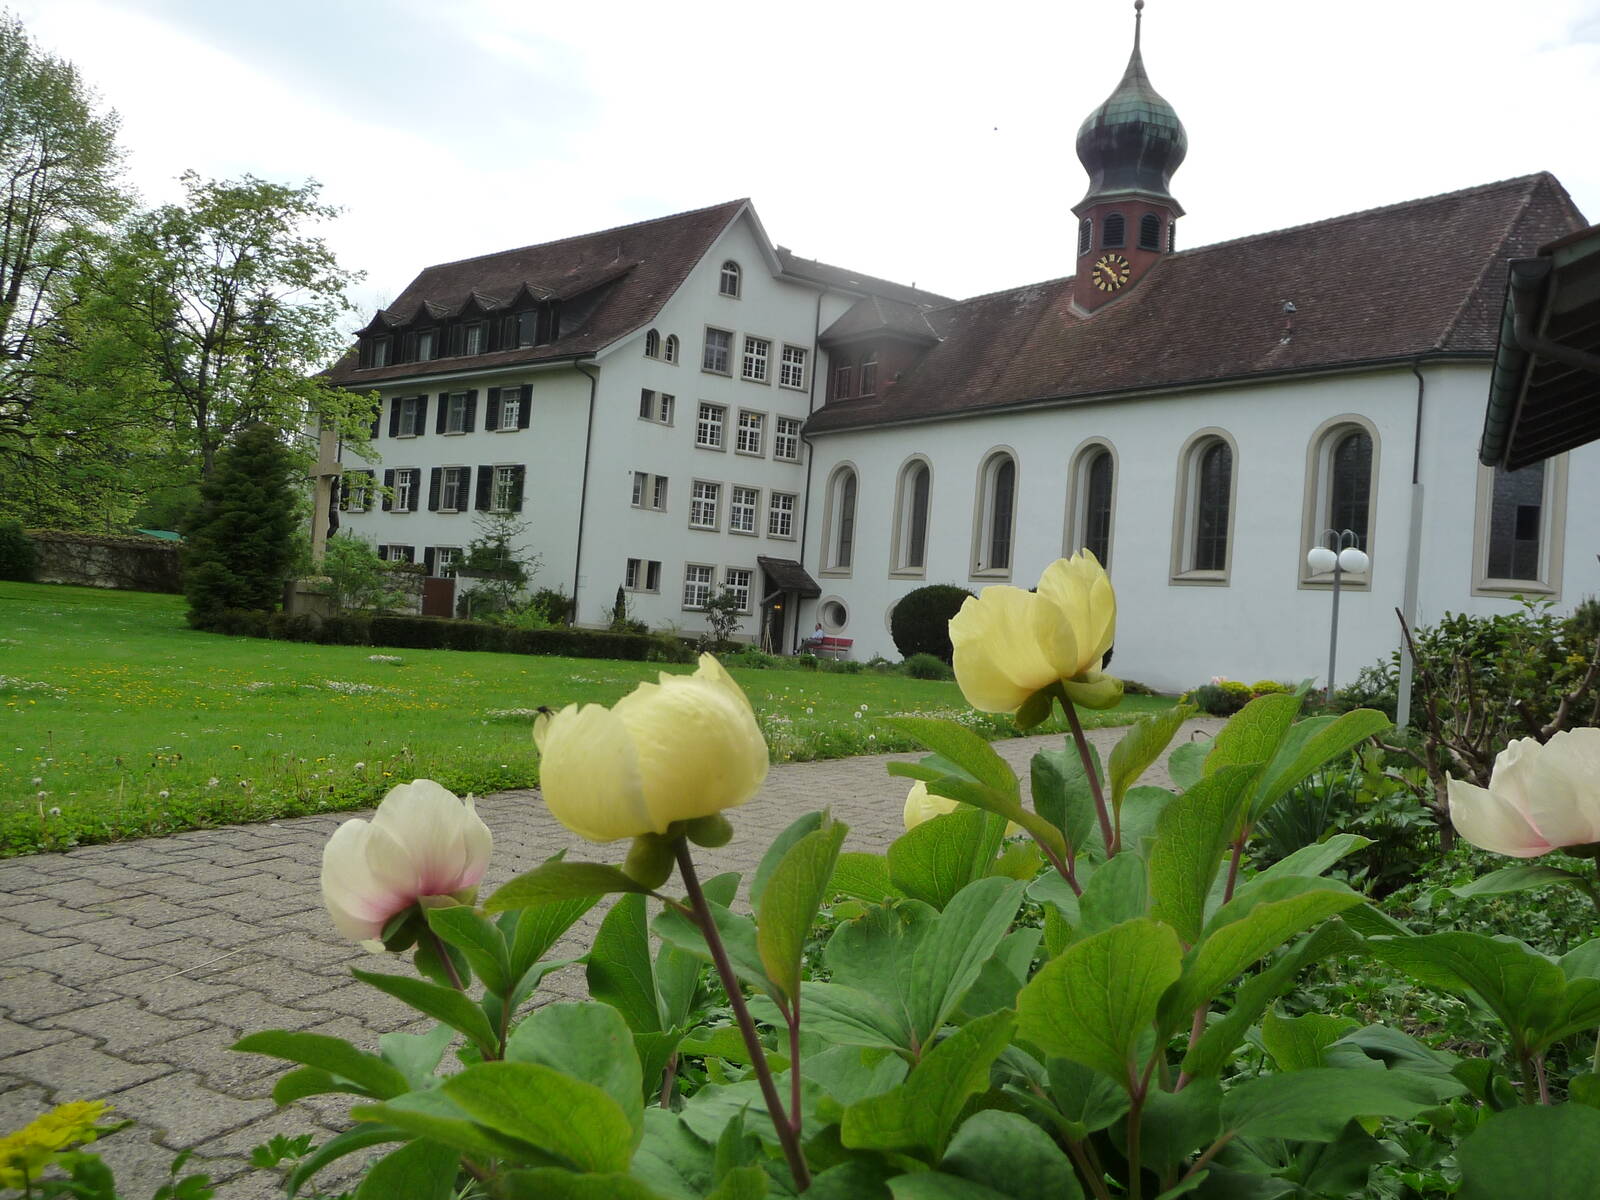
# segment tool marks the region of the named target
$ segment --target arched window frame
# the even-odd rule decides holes
[[[924,455],[912,455],[902,465],[897,476],[896,495],[891,534],[890,576],[903,578],[926,578],[931,516],[932,484],[931,462]],[[921,509],[921,532],[920,561],[914,563],[919,502]],[[916,482],[920,473],[926,481],[919,490]]]
[[[975,579],[1010,579],[1017,555],[1016,537],[1018,498],[1020,494],[1020,471],[1017,452],[1009,446],[993,447],[983,458],[977,473],[970,575]],[[999,486],[1004,479],[1003,468],[1010,464],[1010,498],[999,495]],[[1005,540],[1005,563],[995,566],[997,533]]]
[[[1562,454],[1543,461],[1543,487],[1539,520],[1539,559],[1536,579],[1507,579],[1489,575],[1494,493],[1497,468],[1479,465],[1477,477],[1473,555],[1473,594],[1494,597],[1537,595],[1560,601],[1564,564],[1564,545],[1567,523],[1568,455]]]
[[[1080,444],[1069,460],[1067,501],[1062,552],[1066,557],[1088,547],[1088,523],[1090,519],[1090,494],[1091,468],[1097,456],[1103,453],[1109,456],[1111,472],[1111,499],[1105,542],[1107,553],[1101,560],[1108,569],[1114,542],[1117,506],[1116,499],[1120,465],[1116,449],[1108,439],[1093,437]]]
[[[849,576],[852,572],[859,541],[859,527],[860,493],[859,474],[853,462],[846,461],[837,465],[829,475],[825,496],[822,537],[821,573],[830,576]]]
[[[670,364],[676,364],[679,360],[679,339],[674,333],[666,337],[663,347],[663,360]]]
[[[1326,529],[1345,527],[1335,526],[1332,514],[1335,451],[1348,436],[1358,432],[1366,434],[1372,445],[1367,497],[1367,516],[1365,528],[1355,530],[1371,562],[1377,562],[1374,550],[1379,494],[1380,439],[1375,425],[1367,417],[1348,412],[1329,419],[1318,426],[1307,445],[1301,543],[1296,556],[1301,587],[1312,588],[1332,587],[1332,572],[1314,574],[1306,560],[1306,551],[1319,543]],[[1365,589],[1370,586],[1371,566],[1363,573],[1341,572],[1341,587]]]
[[[1107,249],[1115,249],[1126,248],[1126,217],[1118,211],[1106,215],[1102,222],[1101,247]]]
[[[742,269],[736,261],[730,259],[723,262],[720,270],[719,281],[719,294],[726,297],[739,298],[741,294],[742,280]]]
[[[1140,217],[1138,247],[1143,250],[1159,251],[1161,247],[1162,222],[1159,214],[1147,212]]]
[[[657,329],[651,328],[646,335],[644,346],[644,353],[647,358],[657,359],[661,356],[661,338]]]
[[[1238,483],[1241,466],[1237,445],[1231,434],[1219,427],[1208,427],[1193,433],[1180,449],[1175,492],[1170,577],[1169,582],[1174,585],[1229,586],[1232,556],[1238,526]],[[1222,567],[1202,569],[1196,566],[1201,463],[1208,450],[1219,444],[1227,446],[1231,456],[1227,505],[1227,530]]]

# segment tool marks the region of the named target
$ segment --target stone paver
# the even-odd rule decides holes
[[[372,1050],[380,1034],[412,1022],[398,1003],[349,979],[348,967],[385,965],[339,937],[321,909],[317,883],[322,845],[345,816],[327,815],[207,831],[0,862],[0,1128],[0,1133],[23,1124],[52,1103],[102,1097],[138,1123],[101,1144],[127,1194],[149,1194],[162,1183],[173,1150],[194,1147],[189,1169],[210,1173],[224,1200],[277,1196],[275,1180],[248,1167],[249,1150],[276,1132],[309,1132],[320,1139],[343,1125],[344,1101],[318,1096],[277,1114],[269,1100],[272,1084],[285,1068],[268,1059],[228,1049],[243,1033],[266,1027],[307,1029],[347,1037]],[[752,870],[771,839],[798,815],[825,805],[851,827],[846,849],[879,850],[899,834],[906,781],[886,775],[884,764],[902,754],[773,767],[761,795],[734,816],[735,837],[725,848],[696,852],[703,875]],[[578,857],[600,856],[554,822],[531,790],[481,798],[477,808],[494,833],[497,847],[485,891],[567,847]],[[548,1001],[583,997],[583,973],[574,967],[548,976],[538,995]],[[1056,736],[996,742],[996,748],[1027,780],[1026,761],[1037,748],[1062,744]],[[601,917],[588,913],[556,955],[581,953]],[[1190,721],[1178,739],[1215,731],[1220,721]],[[1090,731],[1104,755],[1121,730]],[[1168,784],[1164,760],[1145,776],[1145,783]],[[329,1187],[358,1166],[360,1156],[327,1178]]]

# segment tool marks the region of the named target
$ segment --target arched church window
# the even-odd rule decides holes
[[[1144,250],[1159,251],[1161,244],[1161,220],[1155,213],[1146,213],[1141,217],[1140,226],[1139,247]]]
[[[894,534],[894,567],[897,572],[919,573],[925,570],[931,485],[931,469],[926,459],[912,459],[902,470],[897,489]]]
[[[1352,531],[1357,546],[1371,555],[1377,454],[1377,431],[1365,418],[1352,415],[1333,418],[1316,431],[1308,448],[1305,513],[1301,541],[1306,547],[1320,543],[1325,530]],[[1331,582],[1331,574],[1314,575],[1309,565],[1302,564],[1302,581]]]
[[[1015,521],[1017,463],[1009,452],[1002,450],[992,454],[984,461],[979,474],[979,505],[974,562],[974,574],[1009,574],[1012,565]]]
[[[1105,248],[1119,248],[1124,246],[1126,237],[1125,226],[1125,217],[1119,213],[1111,213],[1104,218],[1101,245]]]
[[[824,538],[826,570],[846,572],[852,567],[858,484],[856,471],[847,465],[836,469],[829,482]]]
[[[1068,519],[1068,536],[1064,551],[1068,554],[1087,549],[1105,566],[1109,566],[1115,479],[1115,461],[1110,447],[1102,442],[1095,442],[1084,448],[1074,459],[1069,482],[1071,508]]]
[[[1191,436],[1180,452],[1175,498],[1174,541],[1172,551],[1172,580],[1176,583],[1227,584],[1231,563],[1231,545],[1238,456],[1232,439],[1223,429],[1204,429]]]

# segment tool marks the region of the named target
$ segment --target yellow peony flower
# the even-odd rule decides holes
[[[960,805],[955,799],[930,793],[924,781],[918,780],[913,783],[908,793],[903,812],[903,819],[906,830],[910,830],[932,818],[954,812]],[[1013,822],[1008,822],[1003,836],[1010,837],[1022,832],[1021,827]]]
[[[991,712],[1017,712],[1035,693],[1059,683],[1074,702],[1092,708],[1112,707],[1121,699],[1121,681],[1102,673],[1102,664],[1115,636],[1116,600],[1108,576],[1092,553],[1086,551],[1051,564],[1041,576],[1036,593],[1005,585],[986,588],[978,597],[967,599],[949,625],[956,677],[965,698],[976,709]]]
[[[544,713],[535,721],[534,736],[541,754],[540,779],[544,801],[558,821],[588,841],[603,842],[667,831],[673,823],[711,815],[746,803],[759,789],[768,771],[768,752],[747,697],[714,656],[702,654],[694,675],[661,674],[659,683],[644,683],[610,709],[600,705],[571,705],[552,716]]]

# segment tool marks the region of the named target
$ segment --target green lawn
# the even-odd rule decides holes
[[[0,855],[279,816],[368,806],[397,781],[429,776],[460,792],[485,793],[537,782],[537,757],[530,736],[534,708],[578,702],[613,702],[661,666],[600,660],[323,646],[227,637],[188,630],[180,597],[0,581]],[[893,674],[736,669],[733,673],[750,696],[777,762],[916,748],[874,718],[912,711],[956,717],[990,738],[1009,735],[1009,722],[967,710],[955,683],[916,680]],[[1117,711],[1089,714],[1100,724],[1124,723],[1171,700],[1130,696]]]

